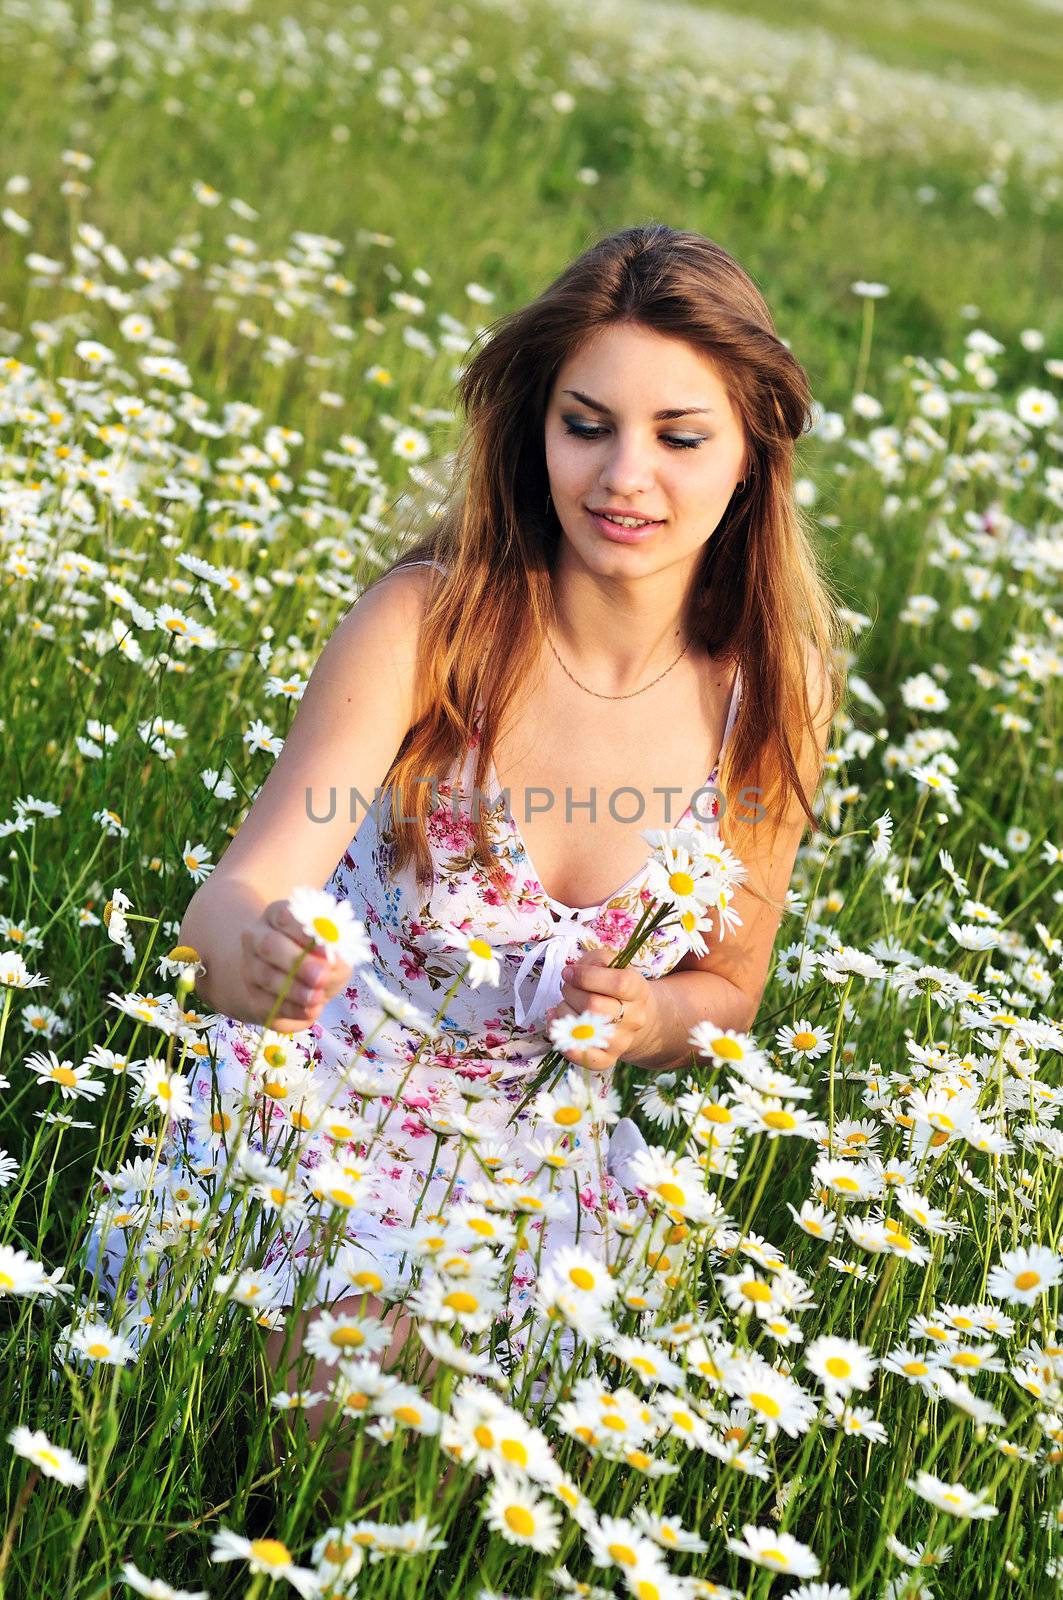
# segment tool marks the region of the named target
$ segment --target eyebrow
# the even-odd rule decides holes
[[[655,413],[653,420],[670,420],[693,414],[715,414],[713,408],[705,407],[674,408],[661,410]],[[570,394],[580,402],[591,409],[601,414],[612,415],[610,408],[603,404],[578,391],[567,389],[562,392]]]

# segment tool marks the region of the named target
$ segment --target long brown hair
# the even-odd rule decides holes
[[[484,795],[496,737],[518,684],[533,670],[554,617],[551,571],[562,530],[548,497],[544,418],[558,370],[579,344],[605,326],[627,322],[685,341],[712,361],[744,427],[748,462],[744,491],[736,492],[702,553],[688,599],[685,631],[712,656],[737,663],[742,678],[740,707],[717,780],[725,798],[755,787],[774,836],[795,800],[815,832],[820,830],[800,780],[792,740],[823,714],[808,704],[809,651],[819,652],[832,718],[843,698],[842,625],[793,493],[794,442],[813,425],[812,398],[804,369],[775,332],[770,310],[750,277],[725,250],[699,234],[651,222],[612,233],[582,253],[534,301],[496,320],[457,383],[466,419],[446,499],[434,525],[386,571],[420,560],[439,560],[448,571],[434,575],[420,634],[415,719],[381,787],[391,800],[395,870],[414,857],[419,885],[433,878],[425,826],[432,799],[421,774],[444,775],[471,745],[478,706],[484,708],[472,781]],[[492,854],[486,818],[473,805],[474,857],[505,896],[504,865]],[[720,839],[741,855],[735,836],[735,806],[723,806]]]

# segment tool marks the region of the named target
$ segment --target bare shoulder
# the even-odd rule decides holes
[[[407,623],[417,627],[422,620],[432,579],[436,575],[431,567],[423,564],[397,567],[371,583],[358,598],[347,617],[353,616],[357,610],[363,617],[369,613],[380,614],[399,623]]]

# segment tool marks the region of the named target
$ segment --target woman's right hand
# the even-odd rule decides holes
[[[275,1017],[267,1024],[277,1032],[292,1033],[307,1029],[317,1018],[323,1006],[346,987],[352,967],[339,962],[330,965],[322,945],[315,945],[292,915],[285,900],[275,900],[266,906],[258,919],[241,933],[243,985],[250,999],[250,1013],[241,1020],[264,1027],[288,981],[288,975],[302,952],[302,959]]]

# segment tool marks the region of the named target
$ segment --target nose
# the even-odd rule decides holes
[[[625,439],[617,436],[608,453],[601,474],[602,491],[606,494],[615,494],[617,498],[626,499],[653,488],[653,478],[646,446],[631,435]]]

